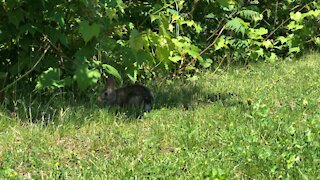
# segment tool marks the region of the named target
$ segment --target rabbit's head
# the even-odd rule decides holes
[[[116,102],[117,94],[116,96],[115,83],[115,78],[112,76],[107,79],[107,83],[104,90],[100,96],[98,97],[98,101],[109,104],[112,104]]]

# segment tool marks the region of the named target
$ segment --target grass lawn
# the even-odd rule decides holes
[[[174,80],[163,83],[149,82],[156,99],[154,110],[137,119],[122,110],[116,114],[116,110],[98,106],[94,101],[72,102],[59,95],[55,96],[43,106],[26,105],[21,101],[17,101],[20,108],[19,118],[13,118],[3,106],[0,112],[0,178],[15,178],[49,179],[53,178],[80,179],[131,179],[135,178],[198,179],[208,178],[229,179],[283,179],[318,179],[320,174],[320,54],[312,54],[294,62],[283,61],[273,64],[258,63],[243,67],[231,67],[220,70],[215,74],[204,72],[198,75],[198,80],[191,81],[181,80]],[[30,122],[31,117],[35,115],[39,122]],[[41,115],[42,110],[47,114]]]

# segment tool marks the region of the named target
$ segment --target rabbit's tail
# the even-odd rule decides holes
[[[152,95],[148,96],[147,95],[144,99],[144,110],[148,112],[149,111],[152,109],[152,103],[154,99]]]

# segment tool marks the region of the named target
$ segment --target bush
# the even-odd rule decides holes
[[[134,82],[139,78],[151,78],[155,76],[168,74],[175,75],[192,73],[202,68],[211,68],[226,58],[242,62],[255,61],[260,60],[273,62],[281,58],[292,58],[311,48],[319,48],[320,3],[316,2],[292,1],[261,1],[241,1],[237,3],[228,0],[212,1],[203,0],[191,1],[124,1],[120,0],[106,1],[93,0],[71,1],[49,1],[5,0],[0,2],[0,45],[1,65],[0,69],[1,91],[5,91],[17,83],[21,86],[27,85],[32,89],[40,89],[54,90],[64,87],[76,87],[82,91],[94,86],[100,78],[107,74],[112,74],[119,78],[126,76]]]

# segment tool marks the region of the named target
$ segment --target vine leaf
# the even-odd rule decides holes
[[[88,21],[83,21],[80,23],[79,32],[80,33],[82,37],[85,42],[86,43],[92,39],[94,37],[98,37],[100,32],[100,28],[98,24],[94,23],[91,26]]]

